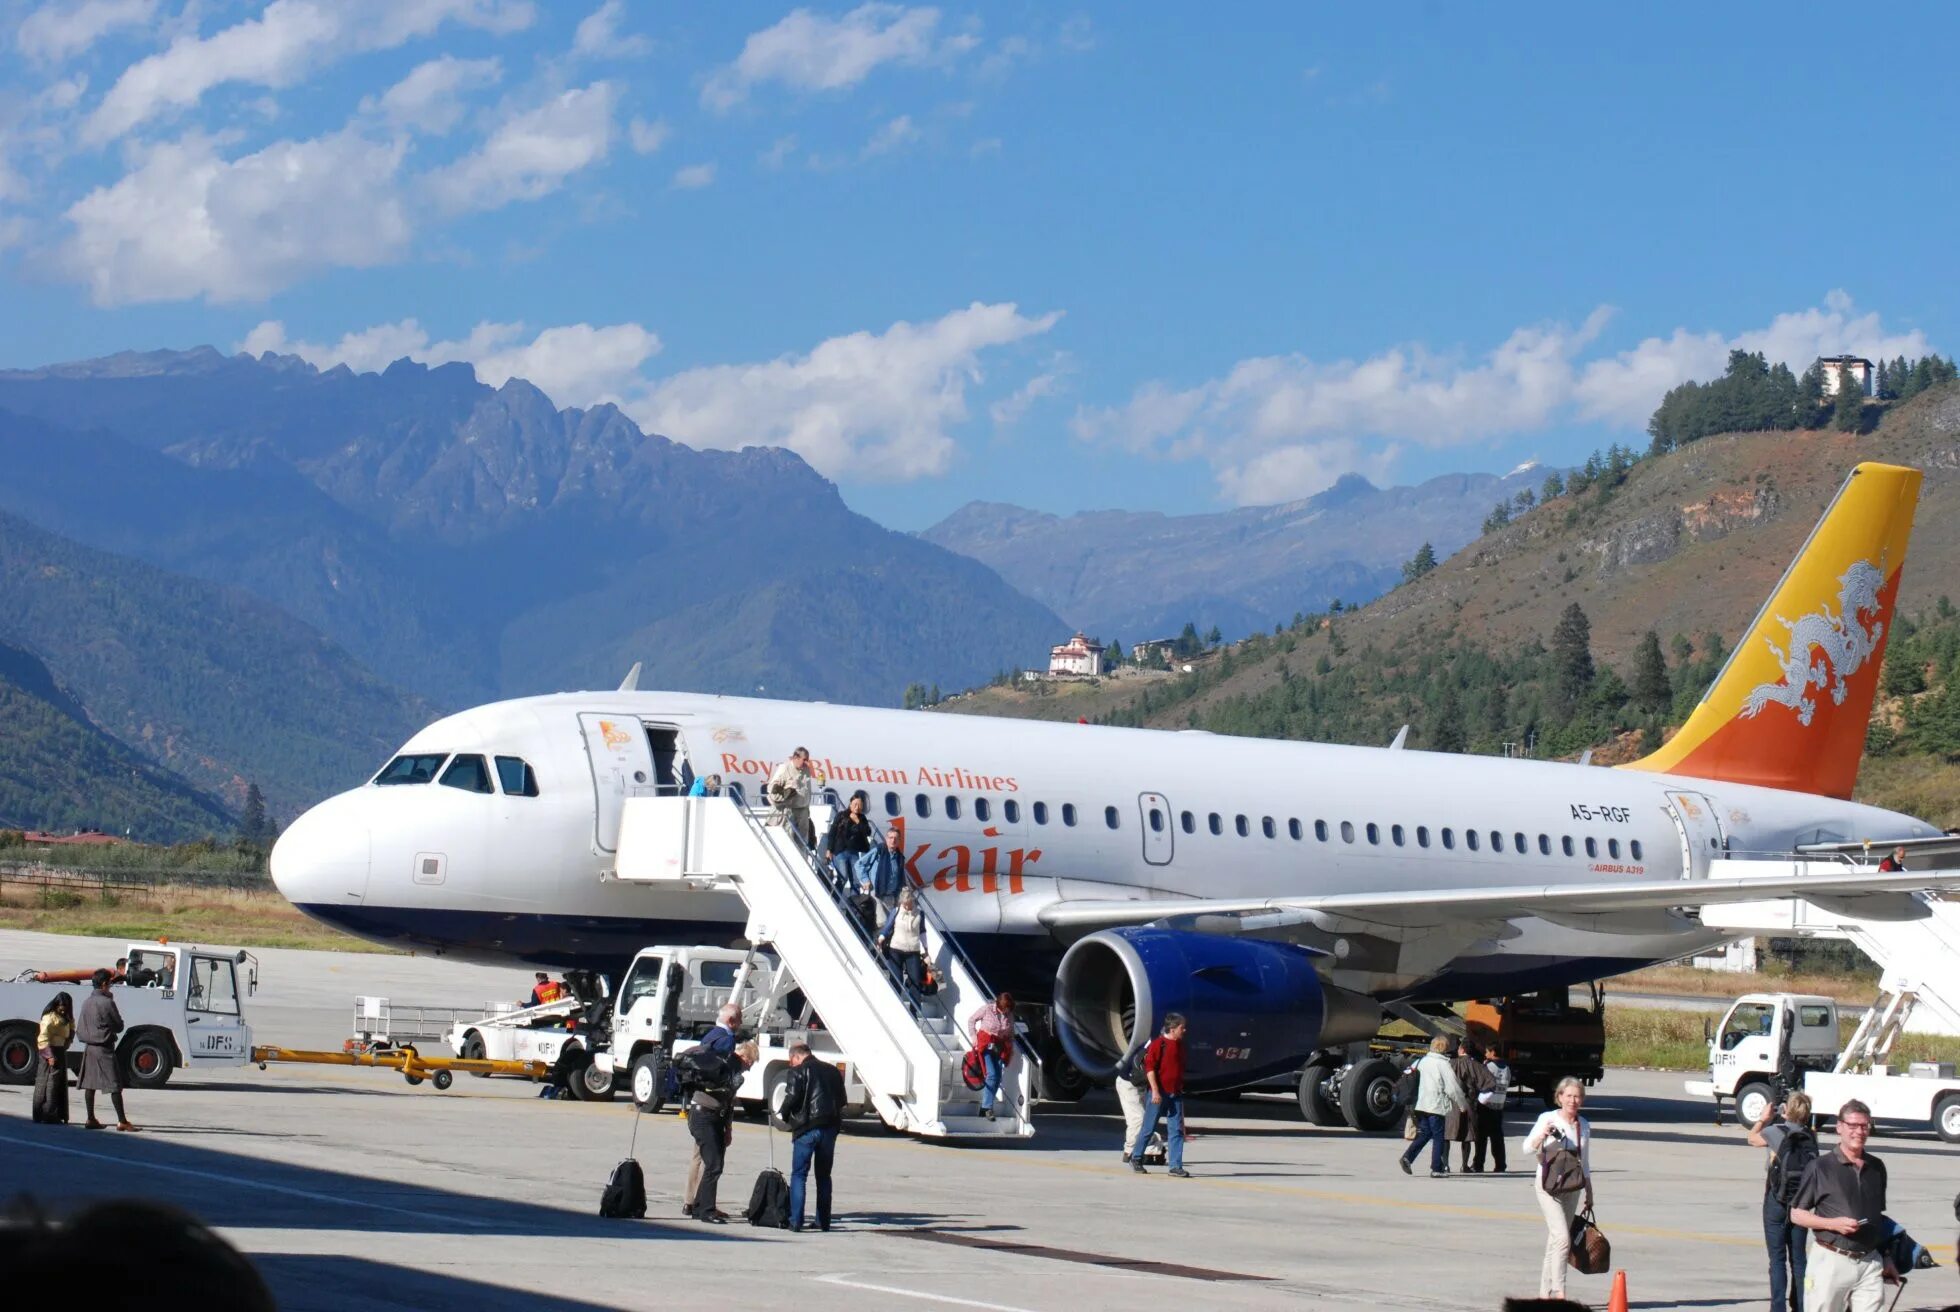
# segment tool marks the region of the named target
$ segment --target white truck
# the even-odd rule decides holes
[[[738,1092],[738,1100],[749,1112],[775,1112],[789,1071],[788,1050],[793,1043],[808,1042],[814,1059],[833,1063],[844,1075],[848,1111],[866,1110],[870,1099],[852,1064],[826,1031],[815,1025],[807,1003],[800,1002],[792,974],[769,954],[702,947],[652,946],[638,953],[613,1000],[601,1045],[594,1049],[592,1067],[618,1084],[624,1079],[639,1110],[656,1112],[679,1096],[672,1069],[673,1057],[693,1046],[715,1025],[718,1008],[731,1001],[742,1007],[741,1029],[756,1040],[761,1051]]]
[[[113,996],[125,1024],[117,1055],[125,1085],[146,1089],[162,1088],[177,1068],[196,1070],[247,1065],[253,1056],[252,1032],[244,1014],[243,997],[256,992],[258,963],[243,949],[220,949],[152,942],[128,945],[125,978],[113,987]],[[32,1084],[39,1020],[48,1002],[62,990],[71,994],[78,1015],[90,988],[86,972],[26,970],[0,986],[0,1084]],[[70,1063],[79,1068],[81,1051],[79,1043],[70,1050]]]
[[[1735,1001],[1710,1039],[1710,1080],[1685,1082],[1689,1094],[1715,1097],[1719,1116],[1724,1099],[1733,1100],[1739,1122],[1751,1126],[1788,1091],[1798,1087],[1811,1097],[1816,1115],[1830,1117],[1847,1101],[1855,1098],[1869,1105],[1874,1120],[1931,1127],[1945,1142],[1960,1143],[1960,1082],[1953,1063],[1913,1063],[1900,1072],[1886,1059],[1914,1003],[1913,994],[1892,992],[1867,1011],[1849,1043],[1839,1050],[1839,1016],[1836,1001],[1819,995],[1747,994]]]
[[[588,1047],[590,1035],[580,1022],[590,1004],[570,994],[561,1000],[533,1007],[493,1006],[480,1016],[455,1020],[448,1029],[445,1042],[458,1057],[468,1060],[535,1062],[554,1067],[568,1048],[581,1051]],[[612,1070],[595,1063],[581,1063],[578,1077],[569,1083],[574,1095],[584,1100],[609,1100],[615,1092]]]

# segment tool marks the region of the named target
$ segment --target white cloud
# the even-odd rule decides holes
[[[862,149],[861,154],[862,158],[870,158],[893,152],[918,140],[921,134],[908,115],[900,115],[884,124],[875,132]]]
[[[922,64],[960,53],[973,45],[972,37],[958,36],[939,41],[935,39],[940,16],[938,9],[869,2],[834,20],[799,8],[769,28],[749,35],[737,60],[713,73],[702,89],[701,103],[722,112],[741,102],[757,86],[772,81],[801,91],[835,91],[857,85],[883,63]]]
[[[631,147],[636,154],[645,155],[658,151],[671,136],[671,129],[664,119],[651,121],[636,117],[629,123],[629,139]]]
[[[579,23],[574,35],[573,54],[583,58],[624,58],[642,55],[651,50],[651,41],[644,36],[621,36],[617,28],[625,10],[623,0],[606,0],[598,9]]]
[[[1580,325],[1548,324],[1520,328],[1484,357],[1471,361],[1408,344],[1362,360],[1316,361],[1300,354],[1242,359],[1222,376],[1183,390],[1157,380],[1141,385],[1124,406],[1079,408],[1072,426],[1078,437],[1161,458],[1205,460],[1224,496],[1241,504],[1275,502],[1310,495],[1346,472],[1385,473],[1400,443],[1444,447],[1498,440],[1562,423],[1599,422],[1640,430],[1666,390],[1682,382],[1719,375],[1731,349],[1758,350],[1801,371],[1819,354],[1920,355],[1931,349],[1922,332],[1887,332],[1876,313],[1858,314],[1846,294],[1834,290],[1820,307],[1776,316],[1767,327],[1730,336],[1680,329],[1613,354],[1588,357],[1612,312],[1601,306]]]
[[[60,260],[101,305],[197,297],[219,302],[262,298],[313,270],[330,267],[370,267],[399,259],[409,243],[411,225],[396,189],[405,146],[344,132],[309,140],[283,141],[233,161],[222,158],[213,139],[199,135],[147,148],[124,178],[90,192],[65,212],[73,232],[60,248]]]
[[[615,89],[607,82],[597,82],[585,88],[565,91],[540,106],[510,114],[477,150],[427,176],[426,185],[440,207],[451,212],[491,209],[519,200],[537,199],[557,189],[568,177],[604,158],[610,146]]]
[[[769,148],[758,155],[758,162],[768,169],[780,169],[797,146],[799,140],[795,134],[787,134],[776,139]]]
[[[127,68],[84,124],[83,138],[94,145],[113,141],[162,113],[196,104],[208,90],[234,82],[278,88],[295,85],[313,71],[355,52],[393,48],[434,31],[448,20],[501,33],[529,25],[534,12],[527,0],[273,0],[258,17],[229,26],[207,37],[182,35],[165,50]]]
[[[422,63],[378,98],[370,97],[361,102],[362,113],[377,114],[393,125],[439,135],[452,131],[466,113],[465,95],[495,85],[502,77],[502,66],[498,59],[464,60],[447,55]]]
[[[583,323],[546,328],[526,341],[523,323],[479,322],[466,338],[435,342],[414,318],[345,334],[333,345],[291,340],[278,320],[258,324],[237,347],[251,355],[267,351],[298,355],[321,369],[343,364],[358,372],[375,372],[404,356],[432,366],[461,361],[473,364],[479,380],[497,387],[514,376],[538,385],[557,405],[586,407],[602,402],[616,402],[642,387],[642,366],[663,348],[658,336],[638,323],[597,326]]]
[[[86,51],[103,38],[119,30],[147,25],[155,15],[156,0],[83,0],[79,3],[51,0],[24,18],[15,32],[15,47],[28,59],[55,65]]]
[[[1074,371],[1073,362],[1067,354],[1058,352],[1049,369],[1032,377],[1008,396],[989,406],[989,415],[997,428],[1008,428],[1018,424],[1036,403],[1059,396],[1066,388],[1068,375]]]
[[[674,188],[682,190],[702,189],[711,186],[716,179],[717,167],[714,161],[681,167],[675,172],[672,182]]]
[[[1059,312],[1028,318],[1014,304],[975,304],[923,324],[899,322],[882,333],[859,332],[825,340],[808,353],[757,363],[693,368],[662,380],[626,408],[647,428],[696,446],[735,448],[750,444],[787,445],[831,478],[897,481],[943,473],[956,447],[948,428],[967,419],[966,387],[982,378],[980,359],[983,352],[1047,332],[1060,318]]]

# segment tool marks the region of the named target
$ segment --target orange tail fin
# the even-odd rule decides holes
[[[1625,767],[1849,798],[1855,785],[1923,475],[1915,469],[1868,463],[1856,466],[1680,733],[1655,752]]]

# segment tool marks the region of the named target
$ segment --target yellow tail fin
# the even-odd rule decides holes
[[[1868,463],[1854,469],[1682,730],[1659,750],[1625,767],[1849,798],[1854,787],[1903,569],[1922,474],[1915,469]]]

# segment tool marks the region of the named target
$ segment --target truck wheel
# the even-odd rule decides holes
[[[613,1100],[617,1092],[616,1081],[612,1070],[601,1070],[586,1053],[569,1082],[575,1096],[582,1101],[600,1102]]]
[[[1334,1069],[1330,1063],[1316,1063],[1306,1066],[1301,1073],[1297,1091],[1297,1099],[1301,1114],[1308,1123],[1321,1127],[1338,1127],[1346,1123],[1338,1103],[1327,1095],[1326,1084]]]
[[[123,1041],[119,1054],[123,1082],[128,1086],[140,1089],[160,1089],[168,1083],[175,1062],[173,1045],[167,1036],[155,1030],[140,1030]]]
[[[35,1026],[27,1023],[13,1023],[0,1027],[0,1084],[17,1085],[28,1085],[34,1082],[38,1035]]]
[[[471,1031],[465,1036],[459,1056],[465,1059],[479,1061],[486,1059],[486,1048],[482,1037],[477,1031]],[[489,1072],[475,1071],[470,1072],[479,1078],[489,1078]]]
[[[1774,1095],[1769,1084],[1759,1081],[1750,1081],[1738,1087],[1735,1097],[1736,1110],[1739,1124],[1744,1127],[1753,1127],[1767,1109],[1773,1105]]]
[[[666,1103],[668,1067],[665,1052],[656,1050],[641,1055],[633,1060],[630,1076],[631,1095],[636,1106],[642,1113],[655,1114],[661,1111]]]
[[[1397,1128],[1403,1113],[1395,1095],[1401,1074],[1392,1061],[1381,1058],[1369,1058],[1353,1065],[1341,1081],[1340,1108],[1344,1118],[1351,1127],[1364,1132],[1377,1133]]]
[[[1933,1125],[1942,1140],[1949,1143],[1960,1143],[1960,1093],[1949,1092],[1941,1096],[1935,1105],[1933,1115]]]
[[[1089,1078],[1070,1060],[1058,1039],[1049,1038],[1039,1049],[1040,1061],[1037,1076],[1037,1096],[1044,1101],[1067,1103],[1080,1102],[1092,1088]]]
[[[439,1091],[446,1091],[452,1086],[454,1079],[453,1073],[447,1069],[436,1071],[432,1077],[432,1082],[435,1089]]]
[[[787,1132],[790,1128],[789,1123],[780,1116],[780,1109],[785,1097],[788,1072],[787,1067],[778,1067],[769,1071],[766,1077],[764,1107],[769,1125],[775,1129]]]

